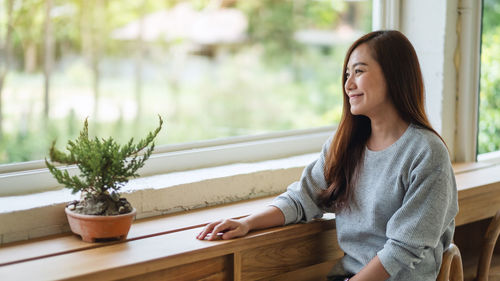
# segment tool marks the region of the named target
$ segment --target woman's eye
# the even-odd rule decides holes
[[[357,69],[355,71],[356,74],[364,72],[362,71],[364,70]]]
[[[350,75],[349,73],[345,73],[346,80],[347,79],[348,79]]]

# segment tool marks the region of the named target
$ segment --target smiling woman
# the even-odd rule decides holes
[[[293,183],[264,210],[241,219],[216,221],[207,226],[196,238],[213,240],[221,232],[224,240],[246,235],[251,230],[302,222],[308,222],[321,217],[328,212],[335,212],[336,228],[339,244],[346,254],[332,269],[328,275],[328,280],[337,281],[349,276],[354,280],[435,280],[440,269],[442,253],[450,244],[455,228],[454,218],[458,211],[458,195],[454,174],[445,143],[430,124],[424,110],[423,79],[415,50],[405,35],[395,30],[372,31],[356,40],[347,51],[344,62],[344,103],[342,119],[334,135],[325,143],[319,156],[305,168],[300,179]]]

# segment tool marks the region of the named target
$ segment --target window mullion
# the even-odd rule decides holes
[[[401,11],[400,6],[400,0],[373,0],[372,5],[372,15],[373,19],[372,22],[372,29],[375,30],[391,29],[398,30],[400,29],[400,17]]]
[[[480,68],[481,12],[481,1],[471,0],[464,0],[459,2],[459,23],[457,27],[459,35],[459,50],[458,57],[455,61],[458,69],[458,84],[456,116],[455,145],[454,156],[455,162],[471,162],[476,160],[477,135],[478,127],[479,86]]]

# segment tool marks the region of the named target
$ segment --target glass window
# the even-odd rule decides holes
[[[339,121],[342,103],[341,90],[341,69],[346,48],[354,39],[371,30],[371,1],[311,0],[256,1],[212,0],[171,1],[149,0],[125,1],[117,0],[2,0],[0,7],[0,164],[26,161],[44,158],[51,142],[56,138],[58,146],[63,147],[68,139],[76,137],[85,118],[89,118],[90,133],[104,137],[113,136],[121,143],[134,136],[142,136],[156,126],[158,113],[165,118],[166,126],[156,141],[158,145],[331,125]]]
[[[496,0],[483,0],[482,28],[481,49],[481,66],[480,89],[479,126],[478,141],[478,154],[481,154],[500,150],[500,2]]]

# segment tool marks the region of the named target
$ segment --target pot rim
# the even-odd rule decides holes
[[[83,219],[87,219],[104,220],[110,220],[118,218],[125,217],[134,216],[136,213],[136,208],[133,208],[131,212],[123,214],[106,216],[107,215],[91,215],[79,214],[68,209],[68,207],[65,207],[65,213],[70,216]]]

